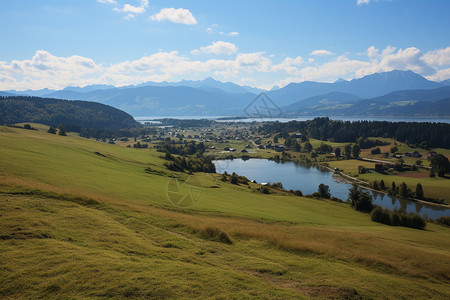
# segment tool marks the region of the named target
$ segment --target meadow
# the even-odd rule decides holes
[[[448,299],[450,295],[450,228],[428,222],[426,230],[392,227],[372,222],[369,215],[354,211],[347,204],[281,194],[262,195],[252,187],[222,182],[217,174],[191,174],[168,171],[164,166],[162,154],[154,150],[126,148],[81,138],[72,133],[65,137],[46,133],[46,126],[33,124],[39,131],[0,126],[0,283],[0,296],[5,299],[28,298],[215,298],[264,298],[273,299],[344,298],[351,299],[374,298],[425,298]],[[189,191],[199,191],[198,201],[192,207],[179,207],[170,202],[171,184],[175,179]],[[148,166],[153,172],[144,172]]]

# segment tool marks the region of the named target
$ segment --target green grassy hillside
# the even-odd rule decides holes
[[[345,204],[279,194],[262,195],[245,186],[238,186],[222,182],[216,174],[187,174],[168,171],[163,165],[164,161],[156,151],[120,147],[97,142],[70,135],[65,137],[47,134],[45,127],[33,124],[39,131],[0,127],[0,297],[5,298],[123,298],[272,298],[276,299],[299,298],[427,298],[446,299],[450,297],[450,229],[429,223],[426,230],[391,227],[372,222],[368,215],[356,212]],[[192,207],[175,207],[170,201],[180,196],[194,194],[197,201]],[[177,180],[180,186],[179,194],[175,193]],[[152,168],[150,173],[144,172],[147,167]]]

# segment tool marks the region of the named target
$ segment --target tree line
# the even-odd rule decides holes
[[[349,121],[331,120],[327,117],[320,117],[312,120],[304,121],[291,121],[286,123],[274,122],[269,122],[260,126],[258,130],[260,134],[281,134],[281,136],[287,136],[289,132],[299,132],[311,138],[327,141],[350,143],[356,142],[360,137],[364,138],[369,137],[378,137],[393,138],[401,142],[423,148],[450,148],[450,124],[444,123],[420,122],[399,122],[377,121]]]

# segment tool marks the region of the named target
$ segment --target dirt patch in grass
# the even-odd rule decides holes
[[[282,276],[284,274],[275,274],[271,272],[261,272],[261,270],[247,272],[257,277],[258,277],[272,285],[275,286],[287,289],[290,289],[313,298],[336,299],[363,299],[362,295],[361,295],[354,289],[350,289],[342,288],[335,286],[328,285],[318,286],[302,286],[297,282]]]
[[[325,286],[304,286],[296,288],[307,295],[315,298],[317,297],[329,299],[364,299],[356,290],[352,289],[345,289],[334,286],[323,285]]]
[[[406,173],[401,173],[397,175],[401,177],[416,178],[427,178],[429,177],[429,173],[423,172],[404,172]]]

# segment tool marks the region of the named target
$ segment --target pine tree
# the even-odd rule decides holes
[[[62,136],[66,136],[67,135],[66,132],[65,128],[63,126],[59,126],[59,130],[58,135]]]
[[[399,197],[403,199],[407,198],[408,196],[408,192],[407,185],[403,182],[400,186],[399,193]]]
[[[50,126],[47,132],[48,133],[52,134],[56,134],[56,129],[52,126]]]
[[[416,186],[416,190],[415,194],[416,198],[421,199],[425,198],[424,197],[423,189],[421,184],[419,182]]]

